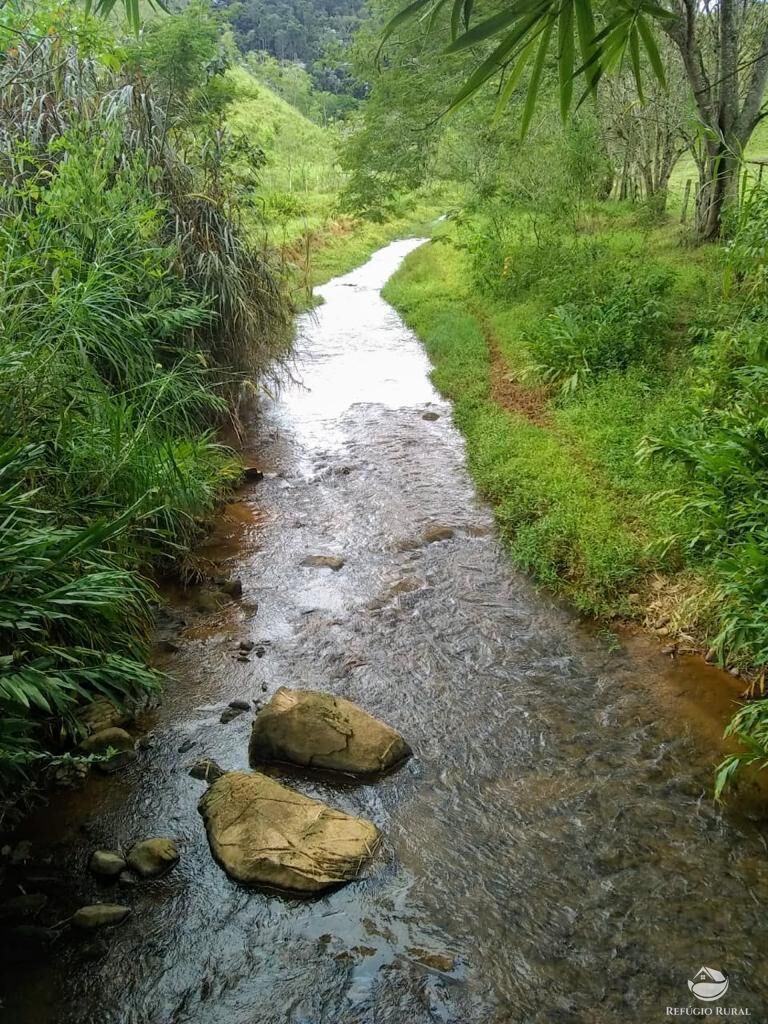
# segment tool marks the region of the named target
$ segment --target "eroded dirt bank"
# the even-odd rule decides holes
[[[616,648],[513,571],[496,541],[490,513],[478,500],[467,476],[462,441],[428,379],[428,362],[417,342],[378,291],[416,240],[391,244],[364,267],[323,287],[325,304],[301,322],[301,382],[266,407],[254,446],[267,474],[227,510],[205,553],[243,583],[243,597],[202,612],[180,602],[165,629],[174,642],[160,658],[177,679],[144,725],[155,737],[136,763],[118,777],[95,779],[28,823],[28,836],[48,850],[74,904],[115,897],[86,873],[87,856],[95,846],[124,847],[148,834],[176,837],[182,861],[162,879],[119,891],[134,913],[95,949],[64,937],[52,955],[8,977],[7,1019],[23,1024],[389,1024],[662,1021],[667,1007],[690,1004],[687,982],[703,963],[730,972],[729,1005],[748,1007],[755,1022],[765,1019],[768,976],[760,939],[768,900],[768,859],[760,803],[723,814],[711,802],[712,768],[736,683],[700,662],[666,659],[641,638]],[[210,855],[196,805],[204,784],[188,775],[190,763],[209,756],[227,768],[246,768],[250,713],[221,724],[221,714],[231,700],[263,701],[281,684],[333,690],[390,722],[406,736],[416,754],[401,770],[370,786],[275,771],[303,792],[375,821],[385,839],[366,879],[309,902],[244,889],[229,881]],[[345,560],[338,570],[299,564],[315,553]],[[239,642],[255,642],[245,656]]]

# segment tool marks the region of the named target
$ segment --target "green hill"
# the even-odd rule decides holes
[[[333,127],[319,127],[243,69],[229,70],[228,75],[236,88],[236,99],[229,108],[228,121],[234,135],[263,150],[265,161],[259,173],[258,197],[261,217],[276,240],[288,241],[323,222],[330,213],[343,178],[336,159],[337,134]]]

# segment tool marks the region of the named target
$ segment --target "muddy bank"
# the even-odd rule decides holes
[[[687,982],[703,964],[729,972],[731,1005],[748,1007],[757,1021],[765,1014],[768,976],[759,940],[768,897],[765,804],[756,799],[722,812],[711,803],[712,768],[738,682],[697,660],[665,658],[644,638],[610,638],[552,600],[511,569],[466,472],[462,440],[428,378],[429,365],[418,343],[378,292],[414,241],[390,245],[363,268],[322,288],[325,304],[301,323],[302,382],[265,406],[254,448],[267,473],[225,511],[205,555],[242,583],[243,594],[206,613],[178,598],[172,650],[157,655],[176,680],[141,727],[154,738],[121,775],[93,779],[26,823],[24,835],[52,860],[61,912],[115,894],[85,870],[93,848],[122,849],[151,834],[174,837],[182,858],[168,875],[119,892],[133,913],[94,948],[67,936],[4,979],[6,1014],[19,1024],[157,1024],[174,1021],[201,1024],[491,1024],[662,1020],[667,1007],[691,1003]],[[247,770],[251,713],[220,721],[230,701],[265,701],[282,685],[330,691],[359,703],[406,735],[415,755],[398,772],[369,784],[275,768],[269,774],[306,794],[374,823],[384,839],[363,880],[308,901],[247,889],[230,880],[211,857],[196,805],[206,784],[188,774],[191,763],[209,756],[227,768]],[[301,564],[317,554],[344,560],[339,568]]]

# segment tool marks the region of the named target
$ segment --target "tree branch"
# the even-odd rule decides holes
[[[768,27],[766,27],[762,39],[758,57],[753,64],[748,88],[737,121],[735,130],[741,144],[745,146],[751,133],[758,122],[768,81]]]

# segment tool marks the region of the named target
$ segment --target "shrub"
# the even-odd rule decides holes
[[[658,363],[664,349],[664,336],[670,324],[670,307],[666,300],[673,278],[668,271],[656,268],[645,269],[639,264],[623,263],[610,272],[603,269],[597,280],[580,292],[573,282],[566,287],[571,300],[560,305],[526,332],[525,338],[532,362],[531,372],[546,383],[557,384],[564,395],[571,394],[591,378],[607,371],[625,369],[635,362]]]
[[[0,10],[0,41],[11,40],[0,64],[0,462],[0,779],[44,756],[39,742],[48,734],[77,733],[77,708],[100,694],[121,703],[157,685],[157,675],[146,667],[152,589],[146,578],[151,565],[177,558],[199,532],[202,522],[237,471],[230,452],[213,441],[212,429],[228,413],[227,397],[247,378],[256,380],[270,373],[288,349],[288,305],[267,253],[249,244],[240,228],[240,197],[229,176],[230,141],[217,120],[226,97],[208,95],[216,37],[209,17],[198,4],[153,30],[134,48],[129,78],[114,72],[125,56],[100,22],[45,0],[29,24],[22,19],[29,4]],[[141,61],[164,83],[163,68],[177,70],[176,52],[188,55],[179,89],[159,104]]]

